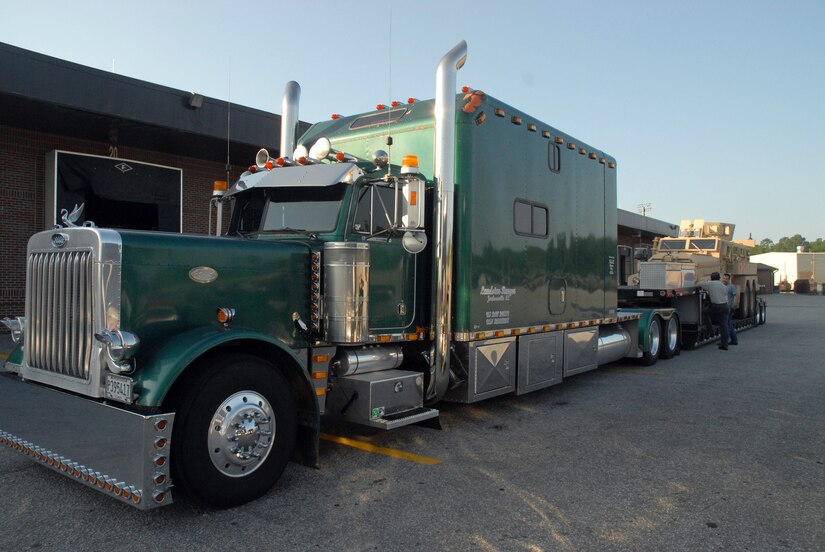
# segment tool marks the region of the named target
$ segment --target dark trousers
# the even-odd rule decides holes
[[[715,304],[711,304],[709,312],[712,322],[720,327],[721,337],[720,346],[727,347],[729,342],[729,307],[727,303],[719,304],[713,303]]]
[[[738,339],[736,331],[733,322],[733,313],[729,312],[728,320],[729,342],[732,344],[738,344]]]

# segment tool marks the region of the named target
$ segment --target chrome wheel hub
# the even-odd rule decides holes
[[[211,461],[218,471],[227,476],[240,477],[250,474],[263,464],[271,450],[271,445],[276,429],[271,406],[265,397],[253,391],[243,391],[234,394],[226,399],[213,414],[208,433],[208,444]]]

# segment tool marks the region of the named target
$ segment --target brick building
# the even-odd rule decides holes
[[[98,156],[106,162],[110,158],[179,169],[179,229],[188,233],[206,233],[209,225],[209,202],[214,180],[234,181],[254,159],[256,151],[262,146],[274,153],[279,149],[280,116],[273,114],[87,67],[0,43],[0,161],[0,267],[0,316],[22,315],[24,310],[26,244],[31,234],[53,226],[54,206],[49,200],[52,175],[47,168],[51,152],[59,151]],[[109,201],[106,209],[129,209],[128,204]],[[301,122],[299,132],[309,126]]]

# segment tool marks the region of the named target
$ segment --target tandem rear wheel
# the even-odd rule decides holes
[[[664,321],[662,335],[661,358],[666,359],[672,358],[680,353],[681,349],[681,329],[678,315],[674,313],[668,320]]]
[[[243,354],[226,354],[210,358],[195,368],[199,371],[179,398],[173,432],[171,466],[174,483],[199,504],[220,508],[233,507],[260,497],[274,485],[286,467],[294,449],[296,428],[296,406],[286,379],[272,364],[254,356]]]
[[[644,351],[640,361],[644,366],[653,366],[658,360],[662,342],[662,329],[660,317],[654,315],[649,319],[646,335],[646,340],[648,344]]]

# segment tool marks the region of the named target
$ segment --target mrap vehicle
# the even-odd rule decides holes
[[[265,150],[224,196],[233,211],[225,236],[188,235],[72,226],[72,217],[64,217],[65,226],[39,233],[29,239],[25,316],[5,320],[17,344],[0,379],[0,442],[40,463],[130,505],[145,509],[172,503],[172,484],[199,502],[224,508],[254,499],[269,491],[290,459],[317,467],[321,415],[386,430],[436,419],[440,400],[470,403],[501,395],[533,392],[620,358],[658,358],[661,326],[676,310],[654,307],[625,312],[617,308],[616,162],[609,155],[475,89],[456,94],[456,75],[467,57],[464,41],[445,55],[437,69],[436,99],[399,104],[314,125],[296,142],[299,87],[289,82],[284,98],[280,150],[294,155],[272,159]]]
[[[711,324],[708,315],[709,301],[706,293],[696,286],[699,281],[709,280],[713,272],[730,274],[732,283],[738,290],[731,311],[733,326],[740,331],[766,323],[767,303],[758,296],[756,264],[750,262],[749,247],[746,243],[733,240],[734,225],[730,223],[697,221],[681,220],[679,237],[662,237],[654,239],[651,254],[638,264],[638,272],[628,277],[628,285],[620,285],[618,289],[619,305],[628,309],[641,306],[671,307],[677,310],[673,316],[664,321],[662,354],[668,354],[675,347],[691,348],[719,338],[719,328]]]

